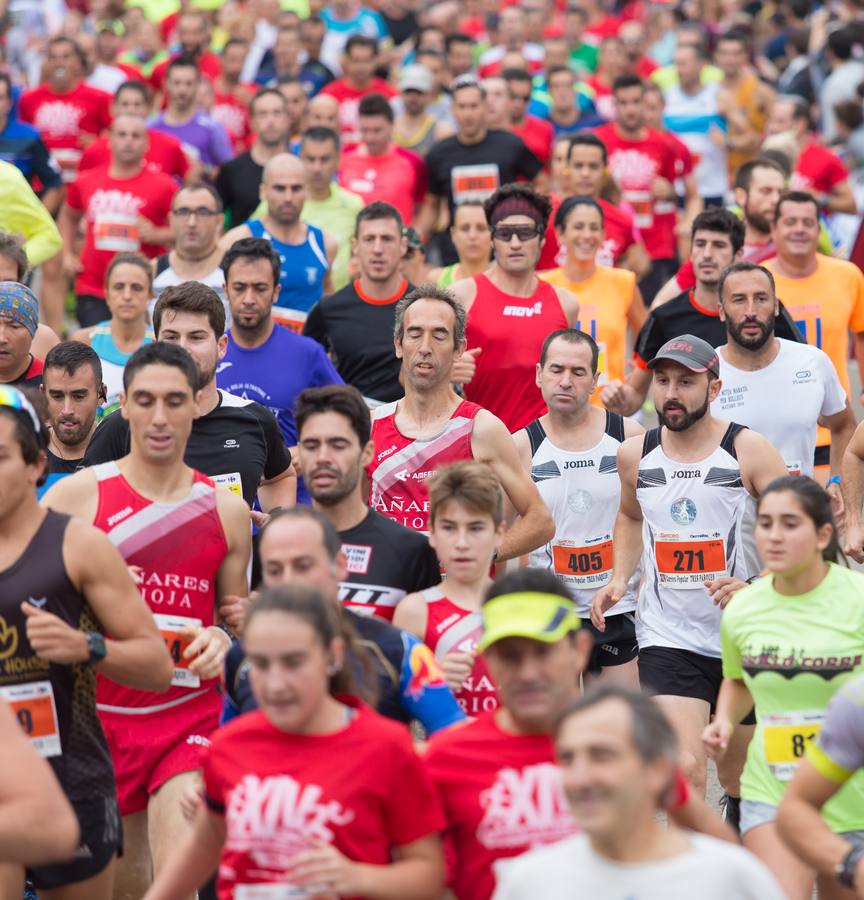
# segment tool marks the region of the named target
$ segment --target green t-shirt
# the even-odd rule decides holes
[[[584,74],[593,74],[597,70],[599,50],[597,46],[583,42],[579,46],[571,48],[570,53],[570,64],[578,72]]]
[[[778,805],[809,740],[817,735],[829,701],[844,683],[864,669],[864,575],[831,563],[828,574],[815,590],[799,596],[783,596],[774,590],[772,577],[765,577],[736,593],[722,615],[721,628],[724,677],[743,680],[755,701],[757,724],[741,780],[741,795],[744,799]],[[859,772],[824,806],[823,815],[830,828],[838,832],[864,829],[864,772]]]

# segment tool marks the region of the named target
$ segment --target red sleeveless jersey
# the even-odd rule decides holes
[[[437,586],[422,591],[422,595],[427,605],[427,621],[424,642],[434,653],[439,662],[450,652],[476,652],[476,648],[483,631],[483,621],[479,612],[472,612],[461,608],[445,596]],[[477,655],[470,674],[455,695],[466,715],[475,717],[481,713],[497,709],[499,705],[497,693],[482,656]]]
[[[429,501],[425,483],[439,468],[458,461],[474,459],[471,442],[475,417],[482,407],[464,400],[457,406],[442,432],[429,439],[419,440],[406,437],[396,428],[395,419],[398,401],[376,407],[372,412],[372,437],[375,453],[367,471],[371,486],[370,505],[380,513],[411,529],[424,532],[428,531]]]
[[[484,275],[475,275],[476,296],[468,314],[466,332],[468,350],[480,347],[476,371],[470,383],[465,386],[465,397],[488,410],[502,420],[511,432],[515,432],[547,411],[535,379],[536,366],[544,340],[552,331],[569,326],[554,288],[541,280],[531,298],[516,297],[502,292]]]
[[[136,711],[176,705],[215,688],[218,679],[203,682],[185,667],[182,654],[189,642],[178,633],[188,625],[210,626],[214,623],[216,575],[228,551],[227,541],[217,509],[215,483],[195,470],[192,488],[185,498],[175,503],[154,502],[140,495],[130,485],[114,462],[93,466],[98,486],[98,505],[94,524],[106,533],[128,565],[140,567],[139,589],[153,614],[175,662],[175,676],[168,691],[162,694],[123,687],[100,675],[97,680],[97,704],[101,710],[111,712]]]

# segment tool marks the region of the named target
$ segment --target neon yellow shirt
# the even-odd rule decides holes
[[[35,267],[56,255],[62,247],[62,239],[53,218],[33,191],[26,179],[17,167],[7,162],[0,162],[0,229],[9,233],[22,235],[25,239],[24,250],[31,266]]]

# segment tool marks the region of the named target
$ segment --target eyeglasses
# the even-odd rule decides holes
[[[173,215],[179,218],[186,219],[194,215],[200,219],[207,219],[221,215],[220,211],[201,207],[193,209],[182,207],[171,211]]]
[[[492,229],[492,235],[494,239],[509,243],[514,235],[520,242],[524,243],[529,241],[540,235],[541,229],[535,225],[498,225]]]

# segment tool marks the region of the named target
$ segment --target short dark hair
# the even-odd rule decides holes
[[[694,219],[691,226],[691,243],[698,231],[707,231],[725,234],[729,236],[733,251],[735,254],[743,247],[745,231],[744,224],[740,218],[725,208],[711,207],[699,213]]]
[[[49,39],[46,46],[48,48],[64,43],[70,46],[78,59],[82,67],[86,69],[87,63],[86,55],[79,43],[70,37],[63,35],[56,35]]]
[[[145,102],[149,102],[149,96],[146,85],[139,81],[130,79],[121,83],[114,93],[114,98],[118,100],[123,92],[132,91],[138,93]]]
[[[352,51],[355,47],[359,47],[371,49],[375,55],[378,51],[378,43],[376,39],[370,36],[361,34],[354,34],[346,41],[343,52],[346,56],[350,56]]]
[[[736,170],[734,187],[749,191],[752,181],[754,172],[760,168],[770,169],[777,172],[785,179],[787,173],[783,169],[775,160],[769,159],[761,156],[744,163]]]
[[[589,347],[591,354],[591,370],[593,375],[598,371],[599,353],[599,346],[591,336],[580,330],[573,328],[561,328],[550,333],[545,339],[541,347],[540,362],[541,370],[545,365],[549,350],[552,343],[559,338],[570,344],[584,344]]]
[[[556,229],[562,230],[566,225],[568,219],[572,211],[580,206],[587,206],[595,210],[598,214],[603,225],[605,226],[605,215],[601,206],[594,198],[587,196],[579,195],[566,198],[555,213],[554,224]]]
[[[501,77],[508,83],[512,81],[520,82],[528,84],[529,86],[533,84],[533,80],[531,75],[526,69],[512,68],[506,68],[501,73]]]
[[[574,71],[567,66],[563,65],[554,65],[549,68],[546,73],[547,87],[553,77],[562,73],[568,75],[571,81],[576,81],[576,75]]]
[[[199,64],[195,57],[187,53],[181,53],[168,63],[166,70],[166,78],[169,76],[172,70],[180,68],[193,68],[196,72],[196,77],[200,79],[200,75]]]
[[[189,281],[170,286],[161,292],[156,302],[153,312],[153,326],[157,341],[162,329],[162,320],[166,311],[206,315],[209,324],[217,340],[225,333],[226,318],[224,305],[218,294],[210,287],[198,281]]]
[[[614,79],[612,86],[612,91],[613,95],[622,90],[638,87],[644,90],[645,86],[643,80],[637,75],[632,73],[628,73],[619,76]]]
[[[354,238],[359,236],[361,222],[385,219],[393,219],[397,224],[401,236],[404,225],[400,212],[394,206],[384,201],[374,201],[361,209],[357,215],[355,221]]]
[[[483,601],[484,605],[497,597],[517,593],[542,593],[555,595],[573,601],[573,596],[569,589],[552,570],[533,567],[523,567],[513,571],[509,572],[495,579],[492,584],[488,586],[484,594]]]
[[[280,284],[281,266],[279,254],[275,251],[271,242],[264,238],[249,237],[236,240],[223,256],[220,266],[223,272],[227,283],[231,266],[239,259],[251,261],[262,259],[270,261],[274,285]]]
[[[44,359],[44,370],[47,374],[48,369],[58,369],[69,375],[74,375],[82,366],[91,366],[95,383],[97,390],[101,386],[103,377],[101,359],[91,346],[80,341],[72,340],[67,340],[57,344],[49,350]]]
[[[358,117],[381,116],[385,118],[391,123],[394,121],[394,114],[391,106],[388,100],[381,94],[374,93],[364,96],[360,101],[358,107]]]
[[[827,38],[826,47],[829,52],[838,59],[842,61],[847,61],[852,57],[854,46],[859,40],[851,28],[846,27],[842,27],[834,30],[829,33]]]
[[[774,277],[770,270],[763,266],[747,260],[739,260],[726,267],[721,274],[718,285],[718,296],[722,304],[723,301],[725,284],[729,277],[742,272],[759,272],[766,276],[771,288],[772,295],[776,298],[776,286]]]
[[[445,36],[445,50],[448,54],[454,44],[467,44],[474,46],[476,43],[475,39],[469,35],[462,33],[455,33]]]
[[[552,209],[552,204],[546,195],[539,193],[527,184],[521,183],[510,183],[499,188],[484,202],[484,210],[488,221],[491,225],[493,215],[498,205],[507,200],[514,198],[518,198],[526,200],[532,204],[541,217],[541,237],[545,234]]]
[[[220,195],[213,185],[205,181],[196,181],[198,182],[184,183],[178,188],[172,199],[172,211],[175,207],[177,198],[183,191],[205,191],[214,199],[216,211],[223,212],[223,202]]]
[[[817,218],[819,213],[819,204],[815,197],[810,193],[806,191],[796,190],[790,190],[785,192],[779,197],[774,216],[775,225],[781,217],[782,211],[782,205],[787,202],[798,203],[808,203],[813,205],[816,210]]]
[[[394,336],[397,340],[402,341],[404,334],[404,319],[406,311],[416,302],[422,300],[433,300],[445,303],[453,310],[455,319],[454,330],[454,346],[457,347],[465,341],[466,313],[464,308],[450,291],[431,283],[425,283],[417,286],[398,301],[395,311]]]
[[[249,43],[246,39],[238,37],[232,37],[227,40],[222,48],[221,54],[224,55],[226,51],[235,46],[241,46],[248,49]]]
[[[265,88],[254,94],[249,103],[249,109],[250,115],[254,115],[254,108],[257,101],[263,98],[270,96],[277,97],[284,107],[286,101],[284,96],[276,87],[272,87],[268,88]]]
[[[371,417],[367,405],[359,391],[352,386],[339,384],[306,389],[301,392],[295,403],[295,420],[299,439],[306,422],[311,416],[328,412],[334,412],[343,416],[348,420],[361,448],[369,442],[371,434]]]
[[[301,134],[301,146],[307,141],[318,143],[328,141],[334,143],[337,153],[340,149],[340,139],[336,130],[328,127],[319,125],[308,128]]]
[[[450,86],[450,91],[451,97],[455,98],[455,96],[459,91],[467,89],[476,89],[480,93],[481,99],[486,99],[486,90],[476,76],[471,73],[465,73],[454,80]]]
[[[149,260],[141,254],[136,252],[118,252],[111,260],[106,270],[105,279],[105,284],[106,290],[112,274],[117,267],[121,265],[131,265],[139,268],[144,272],[147,280],[148,288],[152,287],[153,277],[152,269]]]
[[[188,383],[194,395],[200,388],[200,377],[196,364],[188,351],[176,344],[156,341],[142,346],[132,354],[125,366],[123,374],[123,382],[124,392],[128,393],[129,388],[138,372],[145,367],[153,365],[161,365],[173,367],[181,371]],[[196,284],[195,281],[187,284]]]
[[[600,150],[602,158],[603,164],[606,165],[608,158],[608,151],[604,142],[595,134],[591,132],[582,132],[571,137],[569,146],[568,159],[572,153],[573,149],[578,146],[589,146]]]
[[[7,232],[0,231],[0,256],[8,258],[15,263],[16,267],[17,276],[15,280],[23,284],[29,271],[29,263],[25,252],[23,248],[23,242],[17,235]]]

